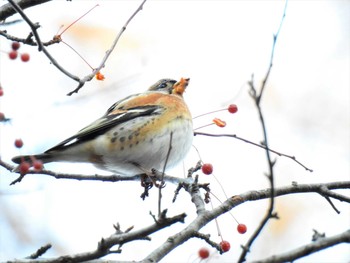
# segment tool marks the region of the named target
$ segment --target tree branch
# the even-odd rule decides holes
[[[219,216],[246,202],[266,199],[271,197],[271,189],[262,189],[264,190],[250,191],[232,197],[223,202],[222,204],[212,210],[201,209],[199,213],[197,208],[197,218],[181,231],[174,235],[169,237],[164,243],[148,255],[142,262],[158,262],[171,251],[178,246],[190,239],[197,236],[200,229]],[[345,182],[336,182],[320,184],[314,184],[306,185],[308,184],[295,185],[277,188],[274,189],[275,197],[291,194],[304,193],[312,193],[321,191],[322,186],[332,190],[337,189],[350,189],[350,180]],[[201,199],[200,192],[194,192],[190,194],[196,196],[196,199],[192,198],[192,202],[197,202],[195,200]]]
[[[76,81],[80,81],[79,77],[76,76],[72,74],[63,68],[51,55],[44,46],[37,31],[38,28],[40,27],[38,23],[33,23],[26,15],[21,8],[16,2],[12,0],[8,0],[9,2],[13,7],[21,16],[26,22],[29,26],[34,36],[38,46],[38,50],[43,52],[49,59],[53,65],[57,67],[60,71],[69,77]]]
[[[4,4],[4,5],[0,7],[0,21],[3,21],[15,14],[17,13],[15,9],[13,8],[12,4]],[[22,10],[27,8],[42,4],[53,0],[20,0],[15,2],[17,3],[17,4]]]
[[[11,260],[6,262],[13,263],[42,263],[65,262],[84,262],[90,260],[97,259],[109,254],[114,253],[121,253],[120,247],[124,244],[137,240],[149,240],[148,236],[153,233],[179,222],[183,223],[186,216],[184,213],[170,218],[166,218],[140,230],[123,232],[121,233],[116,233],[106,238],[102,238],[95,250],[89,252],[79,253],[71,255],[62,256],[55,258],[38,259],[32,260],[27,259],[23,260]],[[119,245],[119,249],[115,251],[112,251],[111,248],[116,245]]]
[[[266,75],[265,73],[265,77],[262,82],[260,93],[261,94],[257,95],[257,104],[260,104],[261,99],[265,89],[273,64],[274,57],[276,44],[286,15],[287,6],[288,0],[285,0],[285,4],[283,13],[278,30],[277,30],[276,34],[273,35],[273,40],[269,66]]]
[[[213,134],[201,132],[194,132],[194,136],[199,135],[214,137],[229,137],[234,138],[238,140],[240,140],[244,142],[258,147],[269,151],[279,156],[285,157],[290,159],[292,160],[301,166],[306,170],[310,172],[313,172],[313,170],[307,167],[299,161],[297,160],[295,156],[282,153],[267,147],[266,145],[258,144],[238,136],[235,134]]]
[[[46,175],[52,177],[56,179],[68,179],[82,181],[98,181],[107,182],[130,181],[137,181],[141,179],[142,174],[132,176],[112,175],[101,175],[95,174],[87,175],[81,174],[59,173],[49,170],[44,169],[40,171],[33,170],[29,170],[26,175],[21,175],[10,184],[12,185],[21,182],[23,178],[31,174],[36,175]],[[188,177],[190,178],[181,178],[168,175],[164,174],[164,181],[176,184],[181,184],[183,183],[188,184],[192,182],[194,178]],[[0,159],[0,166],[4,167],[7,170],[12,173],[20,173],[18,172],[14,172],[16,166],[7,163]],[[154,173],[156,177],[159,181],[161,178],[161,174]]]
[[[252,245],[259,235],[267,223],[271,218],[277,218],[277,215],[274,211],[275,186],[274,181],[274,169],[275,161],[272,161],[270,154],[269,147],[266,125],[260,102],[265,90],[266,84],[272,68],[275,49],[275,47],[286,13],[287,3],[288,1],[286,0],[283,15],[278,29],[273,39],[273,43],[271,52],[270,63],[267,72],[260,88],[260,92],[257,92],[254,83],[253,74],[251,81],[248,82],[250,87],[250,94],[254,101],[257,108],[260,121],[263,133],[263,144],[266,148],[266,157],[268,165],[269,171],[267,177],[270,183],[270,203],[265,216],[261,221],[259,225],[245,245],[238,261],[239,262],[243,262]]]
[[[72,91],[67,94],[69,96],[77,92],[84,86],[87,81],[91,81],[98,72],[104,67],[107,60],[113,51],[121,36],[130,22],[136,15],[140,11],[142,10],[144,3],[148,0],[143,0],[137,9],[130,17],[126,22],[116,37],[112,44],[110,49],[106,51],[105,55],[100,63],[100,65],[96,68],[89,74],[82,78],[80,78],[71,73],[61,66],[52,56],[44,46],[43,42],[41,40],[37,30],[40,27],[38,23],[33,23],[24,12],[19,4],[13,0],[8,0],[8,1],[14,10],[20,14],[21,16],[29,26],[38,46],[38,50],[43,52],[48,58],[52,64],[56,67],[64,74],[70,78],[78,82],[78,86]],[[53,43],[60,42],[60,37],[54,37],[53,41],[47,43]],[[13,37],[8,35],[3,30],[2,35],[8,38],[13,39]],[[30,35],[24,43],[28,42],[30,38]]]
[[[345,243],[350,243],[350,229],[340,234],[331,237],[327,237],[321,238],[314,242],[300,247],[285,253],[269,257],[262,260],[252,261],[252,263],[274,263],[291,262],[298,259],[309,255],[319,251],[333,246],[338,244]]]

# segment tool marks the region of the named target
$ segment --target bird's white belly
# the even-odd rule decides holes
[[[104,138],[95,138],[94,150],[97,155],[102,156],[102,162],[95,166],[117,173],[125,175],[133,175],[143,173],[154,168],[159,171],[172,167],[179,163],[185,156],[191,147],[193,138],[193,129],[191,120],[177,120],[173,120],[172,123],[162,130],[158,130],[157,134],[152,136],[143,137],[134,133],[133,136],[131,131],[124,128],[118,127],[118,131],[112,129],[109,133],[110,139],[115,142],[115,147],[108,147]],[[117,134],[114,138],[112,134]]]

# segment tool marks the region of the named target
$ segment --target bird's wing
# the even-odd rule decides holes
[[[47,153],[54,151],[59,151],[76,144],[90,140],[104,133],[113,127],[129,121],[136,118],[144,116],[151,116],[158,115],[162,112],[162,107],[158,105],[151,105],[139,106],[125,110],[118,110],[117,107],[118,103],[112,105],[104,116],[89,125],[81,130],[76,134],[70,137],[53,147],[44,152]]]

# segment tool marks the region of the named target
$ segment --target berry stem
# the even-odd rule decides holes
[[[197,129],[201,129],[212,125],[215,125],[215,123],[212,123],[208,124],[195,128],[194,131],[199,130]]]
[[[216,200],[222,204],[222,202],[216,195],[211,192],[210,193]],[[239,224],[239,221],[235,218],[231,212],[232,211],[228,211],[228,212],[237,224]]]
[[[227,110],[226,108],[224,109],[215,110],[210,112],[209,112],[198,115],[192,118],[194,119],[207,115],[218,112],[222,111]]]
[[[218,235],[221,239],[222,242],[223,240],[223,239],[220,229],[218,222],[218,220],[219,219],[215,218],[215,222],[218,233]],[[214,209],[213,204],[211,199],[210,201],[210,205],[211,203],[212,211]]]
[[[90,68],[90,69],[94,70],[94,69],[80,53],[75,50],[72,46],[65,42],[65,41],[62,40],[60,41],[66,45],[71,49],[85,62]]]
[[[90,9],[85,13],[78,18],[65,28],[59,35],[59,36],[63,36],[61,35],[65,32],[72,26],[81,19],[95,8],[100,5],[98,4],[95,5],[95,6]]]

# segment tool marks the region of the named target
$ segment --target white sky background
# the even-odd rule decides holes
[[[185,96],[194,116],[235,103],[240,107],[237,114],[222,113],[194,120],[195,127],[209,123],[213,117],[220,117],[229,123],[225,129],[211,127],[202,130],[215,133],[232,133],[256,142],[262,141],[262,133],[254,104],[248,94],[247,82],[253,72],[258,86],[268,67],[273,35],[279,26],[284,6],[284,1],[149,1],[129,25],[102,73],[107,77],[103,82],[94,81],[87,83],[79,93],[69,97],[65,95],[76,87],[76,83],[63,75],[32,47],[21,47],[20,51],[31,53],[31,62],[10,61],[5,53],[0,53],[0,82],[6,94],[0,98],[0,110],[13,119],[13,125],[1,125],[1,159],[8,160],[19,153],[12,145],[16,137],[23,138],[25,145],[20,153],[39,153],[59,142],[102,115],[112,103],[130,94],[143,91],[160,78],[191,77],[191,82]],[[349,88],[350,6],[349,1],[290,1],[276,48],[274,64],[262,105],[265,116],[271,148],[290,154],[316,172],[310,174],[290,159],[278,158],[275,173],[277,186],[290,185],[292,181],[310,183],[349,180],[350,173],[349,164],[350,129]],[[142,190],[138,183],[106,183],[57,180],[42,176],[29,175],[19,184],[8,186],[17,177],[1,168],[0,187],[0,260],[26,257],[48,242],[54,246],[46,255],[51,256],[88,251],[94,249],[101,237],[109,236],[113,231],[112,225],[119,222],[124,230],[133,224],[138,229],[153,222],[148,211],[157,212],[157,191],[152,189],[150,198],[143,201],[139,198]],[[61,37],[79,52],[94,66],[98,64],[113,39],[141,1],[56,1],[26,11],[34,22],[39,21],[42,27],[39,31],[43,40],[50,40],[62,24],[67,25],[97,3],[101,4]],[[253,245],[249,260],[287,251],[310,242],[313,228],[330,236],[349,228],[350,216],[349,205],[334,201],[341,214],[337,215],[324,198],[314,193],[277,198],[276,209],[282,220],[270,222]],[[203,160],[214,164],[214,173],[230,196],[250,190],[267,188],[269,184],[263,174],[268,170],[264,151],[233,139],[195,137],[194,144],[199,150]],[[236,224],[228,214],[218,219],[224,239],[231,243],[231,250],[222,256],[214,255],[209,262],[235,262],[241,252],[240,245],[245,243],[265,213],[267,202],[261,201],[245,204],[232,211],[236,218],[249,227],[246,235],[239,235],[236,230]],[[120,260],[140,260],[169,237],[186,226],[179,224],[152,236],[152,242],[140,241],[124,245],[122,254],[109,257]],[[82,77],[90,72],[89,68],[64,43],[49,48],[53,55],[74,74]],[[183,191],[175,204],[170,203],[176,186],[168,184],[164,191],[163,206],[169,208],[169,216],[184,212],[188,213],[187,224],[195,217],[195,209]],[[191,240],[172,252],[164,261],[169,262],[198,262],[197,251],[206,244],[200,240]],[[349,246],[341,245],[303,259],[299,262],[346,262],[350,257]],[[86,165],[48,164],[45,168],[57,171],[92,174],[101,172]],[[212,191],[224,201],[224,195],[214,178],[201,175],[201,182],[210,182]],[[25,23],[7,28],[9,33],[26,36],[29,30]],[[184,161],[186,170],[199,160],[194,149]],[[202,230],[204,234],[210,233],[214,241],[220,241],[213,222]],[[0,38],[0,51],[9,50],[10,42]],[[184,172],[181,166],[170,174],[182,176]]]

